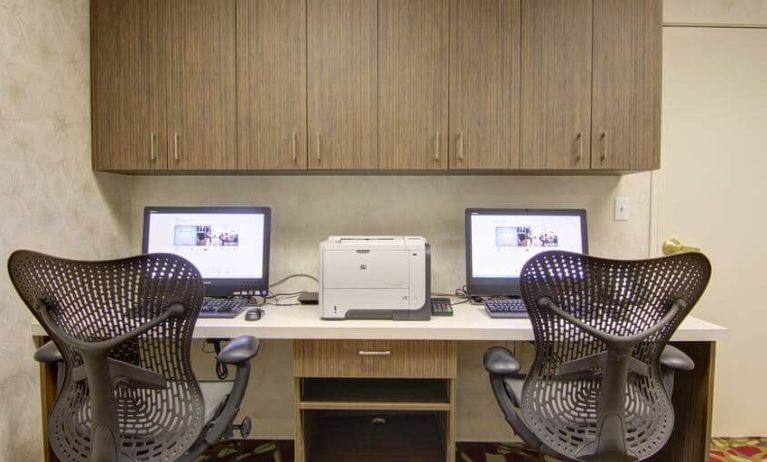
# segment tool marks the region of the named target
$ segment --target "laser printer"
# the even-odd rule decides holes
[[[322,319],[369,319],[428,320],[431,316],[430,296],[431,288],[431,274],[430,247],[425,238],[414,236],[331,236],[320,244],[320,279],[319,302]]]

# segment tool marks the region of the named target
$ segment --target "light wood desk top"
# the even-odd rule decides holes
[[[354,320],[321,320],[318,306],[264,306],[265,313],[259,321],[244,321],[244,312],[232,319],[198,319],[193,336],[197,338],[231,338],[243,335],[252,335],[261,339],[374,339],[397,340],[445,340],[468,341],[533,341],[534,335],[529,319],[494,319],[489,317],[482,306],[461,304],[454,306],[454,317],[433,317],[428,321]],[[671,339],[677,342],[713,342],[726,339],[729,332],[727,328],[693,317],[688,317]],[[44,329],[35,321],[32,325],[32,336],[45,335]]]

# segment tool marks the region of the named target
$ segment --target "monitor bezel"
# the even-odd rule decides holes
[[[246,293],[250,295],[267,295],[269,287],[271,222],[271,207],[217,206],[146,206],[144,211],[142,251],[145,255],[148,250],[149,218],[151,214],[205,213],[210,214],[260,214],[264,216],[264,240],[263,244],[262,273],[263,277],[259,279],[251,278],[203,278],[205,290],[205,296],[214,297],[230,297],[237,293]]]
[[[516,296],[520,295],[519,278],[474,278],[473,273],[472,247],[471,216],[476,215],[509,215],[578,216],[581,220],[581,227],[582,249],[584,254],[588,254],[587,214],[585,209],[511,209],[489,208],[466,208],[465,213],[465,224],[466,274],[467,293],[472,296]]]

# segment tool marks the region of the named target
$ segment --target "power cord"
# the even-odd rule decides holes
[[[222,343],[226,340],[222,339],[206,339],[203,344],[203,352],[206,353],[215,353],[216,357],[216,361],[215,370],[217,378],[222,381],[228,377],[228,369],[225,364],[218,360],[218,355],[222,349]],[[205,348],[205,344],[213,344],[214,352],[206,351]]]

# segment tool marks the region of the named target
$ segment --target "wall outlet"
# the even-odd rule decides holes
[[[625,197],[616,197],[614,203],[614,221],[628,221],[630,216],[629,198]]]

